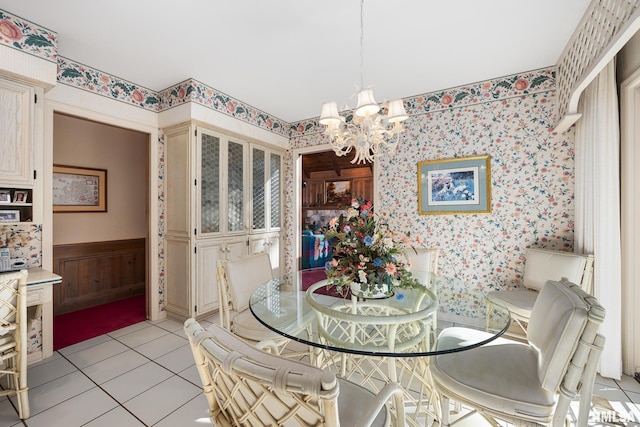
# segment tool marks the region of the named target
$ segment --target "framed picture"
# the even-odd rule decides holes
[[[20,222],[20,211],[18,210],[0,210],[0,222]]]
[[[351,197],[352,192],[351,187],[351,180],[341,180],[337,181],[325,181],[325,186],[326,204],[349,204],[351,201]]]
[[[84,168],[71,166],[53,165],[53,212],[107,212],[106,196],[107,184],[107,171],[102,169]]]
[[[28,201],[28,193],[27,191],[15,190],[14,193],[13,202],[16,203],[27,203]]]
[[[418,162],[418,193],[419,215],[468,214],[491,213],[490,155],[486,155],[438,160]]]
[[[6,190],[0,190],[0,204],[7,204],[11,203],[11,195],[10,191]]]

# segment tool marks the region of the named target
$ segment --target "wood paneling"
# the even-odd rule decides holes
[[[64,245],[54,245],[54,272],[62,277],[62,284],[54,286],[54,315],[62,314],[144,293],[145,289],[146,265],[145,259],[146,245],[145,239],[124,240]]]

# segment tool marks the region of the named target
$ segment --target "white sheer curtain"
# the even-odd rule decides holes
[[[600,330],[606,338],[605,347],[600,360],[600,374],[605,377],[620,379],[622,371],[621,317],[620,186],[619,180],[620,172],[620,138],[616,76],[614,58],[585,90],[580,99],[579,107],[582,117],[576,125],[575,144],[575,228],[574,251],[581,253],[593,253],[595,258],[594,277],[594,294],[606,309],[605,321]]]

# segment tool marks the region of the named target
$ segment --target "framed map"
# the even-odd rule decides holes
[[[107,171],[102,169],[85,168],[59,165],[53,165],[53,212],[107,212],[106,195],[106,189]]]

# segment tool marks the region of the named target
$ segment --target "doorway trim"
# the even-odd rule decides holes
[[[621,149],[621,258],[622,270],[622,356],[623,372],[628,375],[632,375],[640,370],[640,339],[637,338],[640,333],[640,313],[637,308],[640,304],[640,266],[637,261],[640,257],[640,191],[636,185],[640,178],[640,171],[637,166],[640,162],[640,68],[629,77],[623,81],[620,87]]]
[[[45,99],[44,108],[43,187],[43,217],[42,248],[43,268],[53,270],[53,202],[52,189],[53,167],[53,131],[54,113],[63,113],[105,124],[141,132],[149,135],[148,202],[147,261],[147,281],[146,285],[147,317],[153,321],[158,320],[165,315],[160,309],[158,248],[159,234],[159,227],[158,223],[159,213],[158,197],[159,131],[157,126],[141,124],[106,114],[71,106],[57,101]]]

